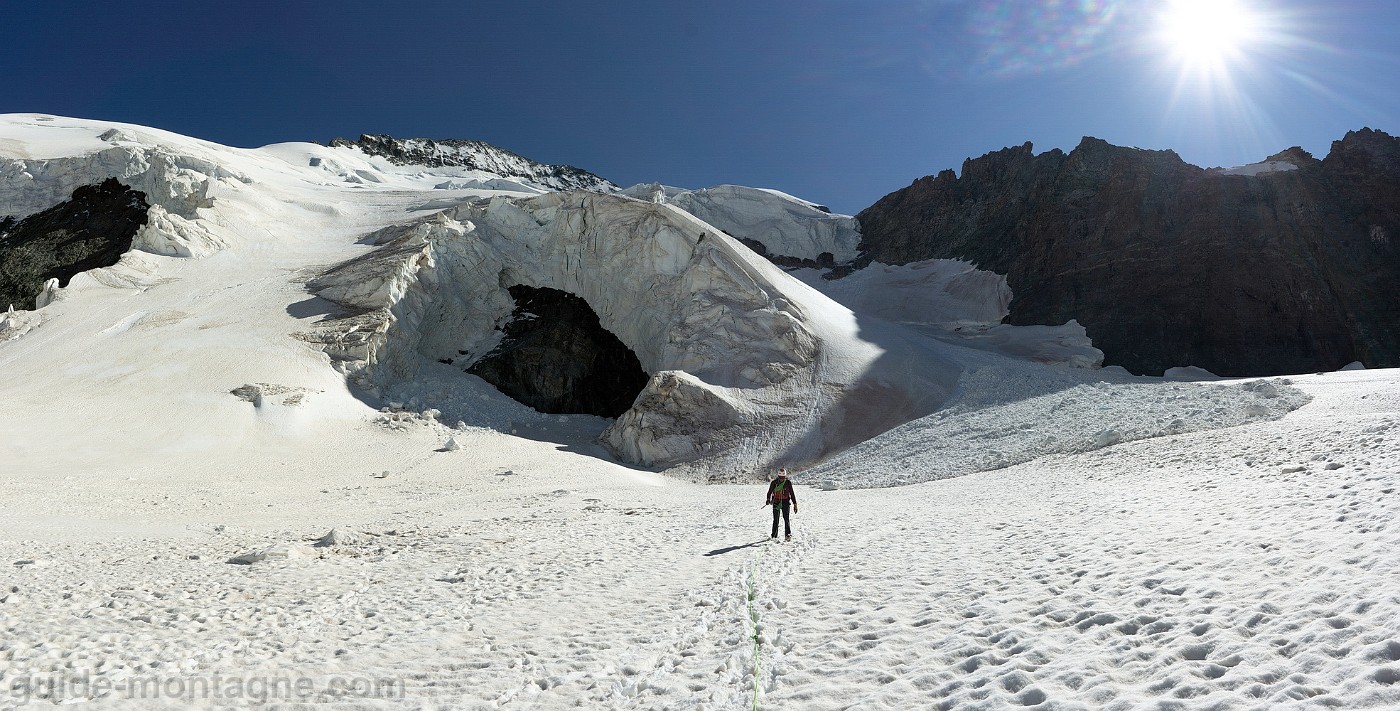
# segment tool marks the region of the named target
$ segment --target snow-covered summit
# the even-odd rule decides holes
[[[330,142],[330,147],[357,149],[367,155],[381,157],[398,166],[420,166],[428,168],[464,168],[489,172],[507,178],[523,178],[550,189],[559,190],[586,190],[598,192],[614,192],[619,188],[609,181],[585,170],[571,166],[544,164],[482,141],[454,139],[437,140],[417,138],[402,139],[380,134],[362,134],[356,142],[338,137]]]

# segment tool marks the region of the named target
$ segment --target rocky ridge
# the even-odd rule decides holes
[[[571,166],[545,164],[481,141],[456,139],[436,140],[416,138],[402,139],[380,134],[362,134],[355,142],[340,137],[329,142],[331,147],[356,148],[368,155],[381,157],[396,165],[417,165],[431,168],[458,167],[489,172],[505,177],[524,178],[552,190],[587,190],[595,192],[614,192],[619,188],[609,181],[585,170]]]

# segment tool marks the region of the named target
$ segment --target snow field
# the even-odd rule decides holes
[[[1400,472],[1395,374],[1312,389],[1326,404],[1315,413],[1307,407],[1279,422],[1141,441],[1083,454],[1058,455],[998,471],[889,490],[813,493],[804,504],[812,511],[838,505],[846,515],[825,518],[801,573],[780,584],[790,610],[779,690],[768,698],[771,708],[977,708],[1138,709],[1395,708],[1400,702],[1400,598],[1395,591],[1400,504],[1393,496]],[[1388,401],[1377,413],[1337,415],[1366,391]]]
[[[397,680],[407,699],[340,699],[386,708],[430,702],[456,708],[549,707],[647,708],[658,698],[714,698],[723,708],[751,682],[746,657],[733,654],[731,640],[746,641],[741,559],[704,555],[715,515],[731,514],[729,503],[693,505],[694,495],[647,486],[663,497],[626,497],[561,489],[537,490],[533,472],[472,473],[506,494],[475,493],[489,517],[462,523],[363,527],[359,543],[308,549],[310,556],[233,566],[229,557],[276,542],[311,546],[311,536],[202,525],[181,540],[131,539],[62,544],[4,541],[0,550],[23,550],[30,563],[6,564],[5,641],[0,644],[0,680],[5,688],[58,674],[88,674],[116,680],[171,676],[292,674],[317,680],[319,690],[335,675]],[[99,704],[111,708],[151,708],[150,700],[128,700],[114,693]],[[426,468],[417,473],[429,482],[435,473]],[[186,701],[175,699],[163,707],[182,708]],[[338,701],[325,693],[308,701]]]
[[[1228,168],[1218,169],[1219,174],[1232,175],[1255,176],[1281,172],[1296,171],[1300,167],[1296,164],[1288,161],[1265,161],[1261,162]]]
[[[1000,323],[1007,314],[1013,296],[1004,276],[976,269],[974,264],[957,260],[928,260],[899,266],[876,263],[837,280],[822,279],[823,270],[805,269],[793,271],[794,276],[860,314],[873,316],[896,323],[939,324],[950,330],[958,325],[971,324],[986,326]]]
[[[386,479],[327,471],[342,486],[319,498],[304,477],[284,483],[287,511],[256,513],[252,503],[204,510],[182,506],[177,486],[155,513],[179,533],[68,533],[34,542],[13,522],[0,533],[0,687],[48,674],[86,672],[116,679],[156,675],[287,674],[319,680],[348,675],[402,680],[404,698],[314,697],[342,707],[751,709],[757,667],[759,708],[880,709],[1394,708],[1400,701],[1400,597],[1396,593],[1400,468],[1400,377],[1389,370],[1297,378],[1314,402],[1280,420],[1137,441],[1088,452],[1058,454],[1004,469],[898,488],[827,492],[801,486],[795,542],[770,545],[760,486],[697,486],[636,474],[541,444],[468,429],[460,452],[436,452],[441,428],[423,423],[403,431]],[[226,559],[276,543],[307,545],[312,557],[234,566]],[[363,532],[360,541],[318,549],[312,543],[331,528]],[[96,704],[103,708],[153,708],[112,695]],[[752,658],[755,626],[762,659]]]

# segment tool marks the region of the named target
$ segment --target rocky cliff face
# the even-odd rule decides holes
[[[142,192],[129,188],[112,177],[101,183],[77,188],[69,200],[21,220],[0,217],[0,308],[9,305],[24,309],[36,308],[36,298],[47,280],[56,279],[62,287],[78,272],[114,265],[132,246],[133,238],[148,219],[149,206]]]
[[[918,180],[860,213],[863,259],[897,265],[930,258],[961,258],[1006,275],[1014,295],[1008,324],[1060,324],[1076,318],[1105,354],[1105,362],[1154,375],[1171,366],[1196,365],[1225,376],[1264,375],[1335,369],[1357,359],[1372,367],[1400,367],[1400,254],[1393,240],[1400,231],[1400,139],[1369,129],[1347,134],[1321,162],[1298,147],[1284,151],[1249,171],[1206,170],[1184,163],[1175,153],[1118,147],[1089,137],[1068,154],[1057,149],[1035,156],[1029,143],[965,161],[960,178],[950,170]]]
[[[398,139],[387,135],[362,134],[357,142],[338,137],[330,142],[330,147],[346,147],[357,148],[369,155],[382,157],[397,165],[418,165],[435,168],[458,167],[489,172],[505,177],[524,178],[545,187],[556,190],[587,190],[597,192],[612,192],[618,190],[618,186],[592,173],[572,166],[543,164],[484,142],[469,140]]]

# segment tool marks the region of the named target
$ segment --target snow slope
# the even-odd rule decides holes
[[[0,710],[40,696],[102,708],[292,708],[305,701],[340,708],[806,708],[1395,708],[1400,705],[1400,602],[1391,591],[1400,551],[1394,492],[1400,464],[1400,378],[1394,371],[1354,371],[1255,383],[1171,383],[1014,355],[1076,352],[1064,334],[1014,350],[964,332],[987,333],[997,281],[950,264],[872,273],[839,303],[724,239],[697,250],[710,225],[669,206],[617,197],[441,186],[462,178],[306,143],[237,150],[142,127],[32,115],[0,116],[0,203],[24,215],[63,198],[65,186],[116,175],[147,186],[170,219],[115,266],[78,276],[45,307],[0,318]],[[368,381],[378,396],[345,377],[359,370],[305,340],[360,314],[310,291],[339,265],[417,264],[331,285],[342,302],[385,297],[409,307],[427,264],[393,259],[386,246],[429,256],[440,271],[470,249],[533,279],[580,278],[552,267],[580,234],[607,255],[607,238],[568,221],[569,207],[595,201],[585,215],[674,229],[687,255],[726,260],[728,269],[679,270],[692,278],[744,274],[767,296],[754,310],[788,311],[824,350],[790,392],[851,385],[844,426],[784,429],[779,418],[759,430],[837,458],[799,476],[799,495],[797,542],[769,545],[761,485],[693,484],[686,477],[720,479],[765,443],[735,448],[707,469],[655,473],[621,465],[595,439],[610,422],[590,417],[539,415],[439,363],[411,309],[365,325],[403,326],[405,377]],[[918,284],[966,284],[945,299],[872,293],[908,276]],[[747,398],[755,388],[716,360],[703,390]],[[889,411],[930,413],[865,442],[831,440],[831,433],[876,434]],[[916,378],[939,384],[924,402],[899,402]],[[222,680],[242,693],[213,698],[208,686]],[[659,313],[687,314],[676,296]]]
[[[14,139],[58,150],[59,142],[31,138],[56,130],[71,136],[69,154],[44,156],[31,147],[1,168],[11,178],[0,198],[31,212],[49,206],[82,181],[116,176],[158,196],[162,206],[123,263],[52,295],[60,303],[89,287],[115,285],[143,296],[158,283],[179,283],[169,290],[208,289],[247,299],[243,327],[267,332],[251,344],[273,343],[264,353],[243,360],[244,382],[188,384],[209,398],[253,382],[334,394],[337,412],[354,412],[340,374],[362,375],[360,399],[377,407],[398,386],[411,385],[446,352],[478,348],[509,309],[504,280],[579,292],[642,359],[654,381],[605,438],[614,453],[635,464],[669,466],[703,459],[695,475],[749,476],[774,462],[807,463],[939,406],[957,375],[938,354],[895,341],[879,345],[859,336],[851,313],[783,272],[706,223],[674,207],[587,192],[530,196],[528,184],[510,192],[484,188],[507,178],[478,176],[468,189],[443,177],[467,170],[461,166],[398,165],[351,147],[281,144],[257,150],[231,149],[139,127],[32,116],[11,117]],[[325,347],[340,369],[308,367],[290,382],[277,379],[287,360],[327,363],[325,355],[300,350],[308,340]],[[114,315],[94,332],[156,310],[154,306]],[[221,362],[227,353],[189,351],[188,360]],[[464,403],[438,399],[423,408],[459,412]],[[151,254],[201,258],[184,264],[152,261]],[[311,280],[316,297],[291,298]],[[203,311],[161,303],[171,311],[204,316]],[[295,411],[305,414],[316,398],[302,398]],[[799,201],[763,191],[755,192],[786,204]],[[64,316],[55,310],[38,318],[39,324]],[[176,338],[181,347],[207,340]],[[888,377],[891,363],[903,377]]]

